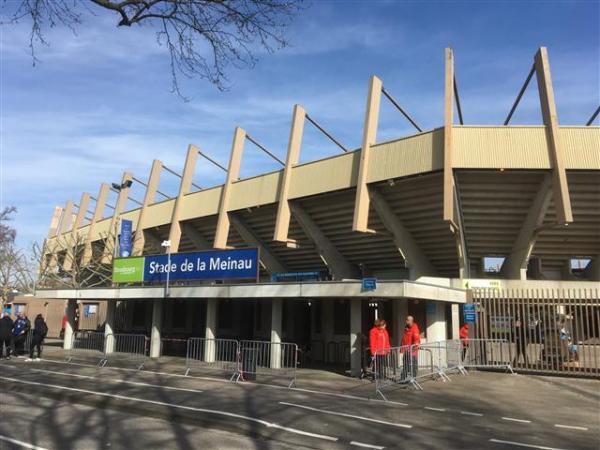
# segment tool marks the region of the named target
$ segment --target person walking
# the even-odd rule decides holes
[[[0,359],[6,357],[7,361],[11,358],[11,354],[13,339],[12,333],[13,325],[13,321],[8,313],[5,312],[0,319]],[[4,356],[4,348],[6,348],[6,356]]]
[[[463,363],[465,361],[469,345],[469,325],[470,324],[466,323],[460,328],[459,333],[459,337],[461,342],[462,350],[462,359]]]
[[[41,357],[42,349],[43,342],[48,332],[48,328],[46,323],[42,315],[38,314],[35,319],[34,323],[33,334],[29,352],[29,358],[25,361],[33,361],[34,350],[37,346],[37,357],[35,361],[40,361]]]
[[[417,376],[418,370],[418,355],[420,340],[420,331],[418,325],[414,322],[414,317],[410,315],[406,317],[404,331],[401,344],[402,344],[403,360],[402,380],[407,380],[410,368],[410,374],[413,378]]]
[[[390,352],[391,345],[390,347],[389,335],[386,329],[386,321],[383,319],[376,319],[372,328],[369,334],[369,344],[371,355],[374,359],[375,365],[375,375],[376,379],[383,380],[385,377],[385,358]]]
[[[520,356],[522,355],[526,367],[528,365],[527,350],[527,343],[525,326],[521,320],[519,319],[515,320],[514,338],[516,346],[516,355],[513,361],[513,367],[515,367],[520,360]]]
[[[25,352],[25,342],[27,338],[27,334],[29,333],[31,326],[29,319],[21,312],[17,314],[17,318],[14,323],[12,332],[13,338],[13,347],[15,356],[19,357],[23,353]]]

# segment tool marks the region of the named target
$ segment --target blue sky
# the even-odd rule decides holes
[[[519,1],[375,1],[371,2],[315,1],[300,13],[286,34],[292,46],[273,54],[260,54],[258,64],[253,69],[229,71],[229,89],[223,93],[201,79],[183,83],[183,90],[192,100],[186,103],[170,92],[171,80],[164,48],[158,47],[151,28],[116,29],[116,15],[87,16],[75,37],[69,30],[57,28],[46,34],[51,46],[38,48],[39,63],[33,68],[27,45],[28,24],[2,26],[2,123],[1,204],[17,206],[18,243],[24,246],[45,236],[53,208],[71,199],[78,202],[82,191],[96,195],[101,182],[118,181],[125,169],[146,180],[153,158],[161,159],[168,166],[180,171],[188,144],[192,142],[221,162],[226,164],[235,125],[239,125],[284,160],[293,104],[298,103],[348,147],[355,148],[360,144],[368,78],[375,73],[424,129],[439,127],[443,119],[443,58],[445,46],[454,47],[457,77],[465,120],[469,124],[498,124],[503,121],[532,64],[533,55],[539,46],[548,46],[560,123],[584,124],[599,102],[599,1]],[[413,132],[397,111],[383,101],[378,139],[382,141]],[[303,162],[335,154],[340,150],[308,126],[302,150]],[[513,119],[514,124],[541,124],[535,82],[530,87]],[[278,164],[247,144],[241,175],[245,177],[276,169]],[[200,159],[194,181],[204,187],[222,183],[224,174]],[[160,190],[174,195],[178,180],[165,173],[161,180]],[[143,193],[138,185],[132,195],[140,200]]]

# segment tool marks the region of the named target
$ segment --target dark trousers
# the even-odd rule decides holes
[[[17,356],[25,352],[25,343],[27,335],[24,332],[23,334],[16,336],[14,336],[13,341],[13,351],[16,356]]]
[[[8,357],[11,355],[12,346],[13,342],[12,336],[8,336],[4,337],[0,337],[0,357],[4,356],[3,350],[5,346],[6,348],[6,354],[5,356]]]
[[[42,345],[44,338],[41,336],[34,336],[32,339],[30,347],[29,356],[33,360],[34,350],[37,346],[37,358],[41,358],[42,349]]]
[[[383,355],[376,355],[375,358],[375,375],[376,379],[381,380],[385,379],[385,356]]]
[[[418,359],[417,355],[413,355],[409,352],[405,352],[403,355],[403,366],[401,378],[403,380],[407,379],[409,374],[414,378],[417,376],[418,370]]]
[[[516,349],[516,355],[513,361],[513,366],[516,366],[518,362],[519,363],[521,354],[523,358],[525,365],[528,365],[527,351],[527,347],[525,343],[517,342]]]

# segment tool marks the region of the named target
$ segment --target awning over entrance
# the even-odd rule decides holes
[[[356,281],[300,283],[276,283],[198,286],[169,286],[169,298],[234,298],[238,299],[249,298],[297,298],[301,299],[320,298],[405,298],[456,303],[466,303],[467,295],[467,290],[408,281],[378,281],[376,290],[363,291],[361,280]],[[58,299],[97,299],[101,300],[116,299],[124,300],[129,299],[148,299],[165,297],[165,289],[160,285],[150,287],[136,287],[77,289],[39,290],[35,293],[37,298]]]

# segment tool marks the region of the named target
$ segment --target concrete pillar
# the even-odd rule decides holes
[[[457,304],[452,304],[451,307],[451,313],[452,339],[454,340],[458,340],[459,338],[460,322],[460,312],[459,305]]]
[[[393,323],[394,335],[391,339],[391,346],[401,346],[401,343],[404,330],[406,317],[408,314],[408,299],[394,299],[392,305]]]
[[[67,304],[67,308],[66,313],[67,317],[67,321],[65,325],[64,338],[63,347],[65,350],[69,350],[72,348],[73,340],[73,336],[75,329],[75,311],[77,307],[77,299],[68,299]]]
[[[336,355],[329,355],[329,342],[333,341],[334,337],[334,301],[338,301],[335,299],[324,299],[322,305],[322,331],[324,350],[324,360],[326,363],[330,362],[334,362],[336,359]]]
[[[114,335],[115,331],[116,300],[112,299],[113,300],[107,300],[106,314],[105,325],[105,353],[113,353],[115,349],[115,339]]]
[[[162,319],[163,306],[164,298],[155,298],[153,301],[152,326],[151,327],[150,350],[150,357],[155,358],[160,357],[161,351],[161,341]]]
[[[216,347],[214,339],[216,339],[217,321],[217,310],[218,306],[216,298],[210,298],[206,300],[206,323],[205,332],[204,353],[204,362],[214,362],[215,360]]]
[[[361,298],[350,299],[350,360],[351,376],[358,377],[361,375],[361,370],[362,366],[361,361],[361,342],[360,335],[362,331],[362,321]]]
[[[447,326],[445,318],[445,313],[444,302],[428,301],[427,308],[427,342],[433,342],[446,340]]]
[[[271,303],[271,359],[270,364],[271,368],[281,368],[281,346],[276,344],[281,343],[282,329],[283,300],[278,298],[279,299],[273,299]]]

